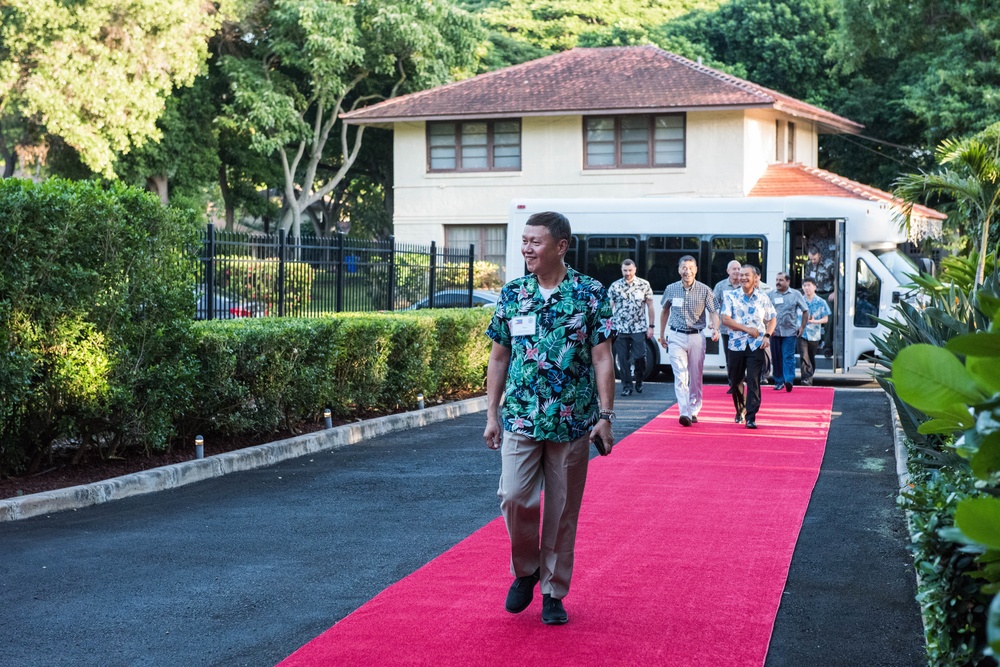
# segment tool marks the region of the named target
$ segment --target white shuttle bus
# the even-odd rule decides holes
[[[600,280],[606,287],[621,276],[620,263],[628,257],[637,263],[637,275],[649,281],[656,296],[656,328],[659,335],[659,298],[666,285],[679,280],[678,259],[688,254],[698,259],[698,280],[712,287],[726,276],[726,268],[731,259],[758,266],[766,283],[773,285],[776,272],[789,271],[792,287],[800,289],[809,244],[822,226],[835,245],[833,316],[829,328],[832,350],[817,357],[818,370],[841,372],[876,352],[871,336],[885,331],[872,316],[889,319],[896,301],[910,297],[907,275],[919,273],[918,266],[898,248],[906,239],[888,207],[875,202],[837,197],[729,198],[650,198],[634,199],[516,199],[510,205],[507,239],[507,279],[519,277],[526,271],[519,247],[525,221],[534,213],[552,210],[568,216],[574,234],[565,262],[575,269]],[[725,368],[725,358],[719,343],[707,340],[706,368]],[[666,369],[668,357],[654,340],[648,342],[647,359],[658,360],[656,364],[647,363],[647,370]]]

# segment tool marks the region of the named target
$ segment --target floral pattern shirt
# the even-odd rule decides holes
[[[766,333],[766,322],[776,318],[776,311],[770,299],[759,289],[755,289],[748,297],[742,289],[724,293],[725,303],[722,311],[723,315],[727,315],[741,325],[751,327]],[[732,330],[729,339],[729,349],[734,351],[757,350],[761,348],[765,339],[761,336],[754,338],[744,331]]]
[[[832,313],[825,299],[815,295],[812,300],[804,299],[808,307],[809,313],[809,319],[821,319],[825,316],[830,316]],[[810,323],[805,327],[804,334],[804,338],[809,341],[818,341],[822,340],[823,325]]]
[[[507,283],[502,290],[486,335],[499,344],[512,349],[500,415],[504,430],[520,434],[538,440],[569,442],[587,434],[599,418],[599,401],[591,352],[592,348],[610,338],[613,330],[611,303],[603,286],[596,280],[567,267],[567,275],[547,300],[541,295],[536,277],[530,274]],[[534,316],[533,334],[513,335],[514,319]],[[523,323],[517,331],[525,331]]]
[[[647,303],[653,301],[653,292],[648,281],[634,276],[632,282],[628,283],[624,278],[617,280],[611,284],[608,293],[614,311],[613,320],[614,326],[617,332],[627,334],[646,333],[651,322],[647,321],[649,309]]]

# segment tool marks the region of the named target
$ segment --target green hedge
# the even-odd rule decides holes
[[[491,314],[488,309],[423,310],[412,314],[341,314],[311,319],[261,319],[202,322],[194,324],[197,360],[201,371],[191,410],[180,429],[187,438],[195,432],[232,434],[270,432],[320,415],[327,407],[338,417],[414,407],[418,393],[423,393],[429,402],[456,392],[480,390],[484,385],[490,342],[483,334]]]
[[[121,446],[156,447],[172,434],[172,421],[189,402],[194,369],[188,334],[193,308],[187,251],[195,241],[197,228],[191,213],[165,208],[151,194],[137,189],[55,179],[38,184],[22,180],[0,180],[0,365],[0,474],[37,470],[45,463],[55,445],[72,449],[95,447],[110,457]]]

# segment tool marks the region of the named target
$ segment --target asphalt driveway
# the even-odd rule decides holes
[[[167,491],[29,519],[0,523],[0,666],[100,665],[273,665],[378,593],[498,516],[499,455],[482,445],[483,414],[473,414],[429,426],[374,438],[358,444]],[[837,390],[827,453],[795,553],[767,664],[844,666],[917,665],[923,662],[921,629],[903,521],[894,504],[895,478],[887,401],[879,392],[847,385]],[[672,384],[649,383],[644,394],[619,399],[617,433],[623,437],[673,403]],[[670,601],[644,601],[653,607]]]

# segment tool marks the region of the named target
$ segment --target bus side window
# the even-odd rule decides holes
[[[701,241],[699,237],[674,236],[650,236],[647,241],[646,263],[644,275],[654,291],[661,291],[668,285],[679,280],[678,266],[680,258],[686,255],[693,256],[700,261]]]
[[[862,328],[874,328],[878,326],[876,319],[879,312],[881,289],[881,281],[878,277],[862,259],[857,260],[854,322],[854,326]]]
[[[765,240],[761,237],[736,237],[716,236],[711,239],[711,264],[708,272],[699,272],[699,279],[711,286],[728,277],[727,268],[729,262],[735,260],[743,264],[749,264],[759,267],[764,281],[767,274]]]
[[[626,259],[637,260],[638,240],[635,236],[614,237],[610,236],[588,236],[586,240],[586,268],[583,272],[601,282],[605,287],[609,287],[614,281],[622,278],[621,269],[621,263]]]

